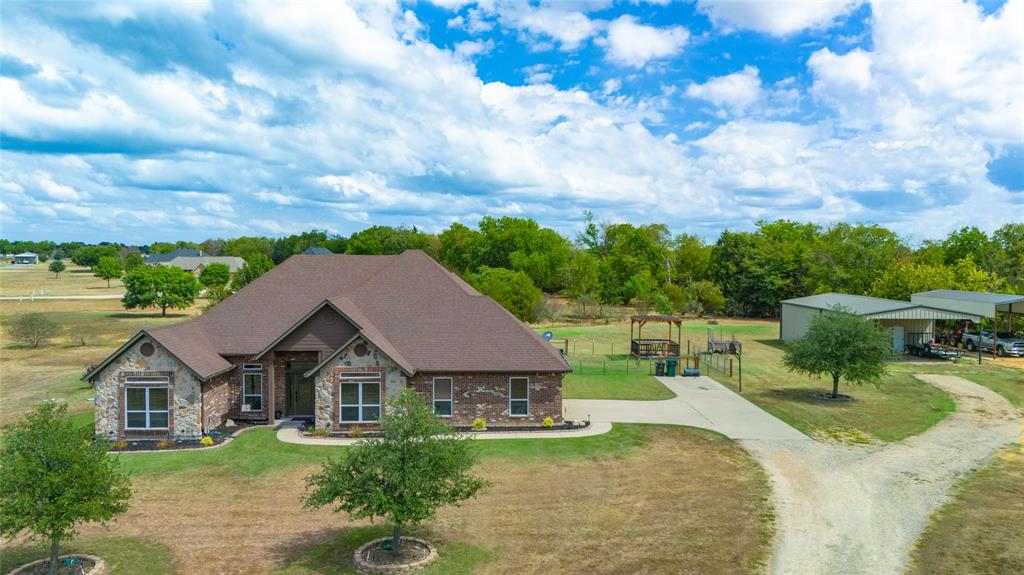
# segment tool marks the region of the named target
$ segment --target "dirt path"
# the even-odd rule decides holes
[[[812,442],[741,440],[742,444],[759,459],[772,479],[778,526],[772,569],[776,574],[902,574],[910,550],[922,532],[930,515],[946,500],[946,492],[962,474],[985,463],[1002,446],[1018,439],[1020,432],[1020,415],[1005,398],[986,388],[955,376],[918,374],[917,378],[943,389],[955,398],[957,410],[925,433],[894,444],[868,447],[844,447]]]

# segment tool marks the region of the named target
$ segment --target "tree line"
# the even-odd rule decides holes
[[[547,312],[544,294],[562,294],[574,300],[579,316],[599,314],[602,306],[627,304],[664,313],[725,314],[752,317],[774,317],[781,300],[830,291],[907,300],[912,292],[936,289],[1024,292],[1024,223],[1008,223],[990,235],[974,227],[962,227],[940,240],[930,240],[913,246],[890,230],[880,225],[839,223],[827,226],[784,220],[758,222],[752,231],[723,231],[712,244],[693,234],[672,234],[666,225],[599,222],[585,211],[582,232],[570,239],[528,218],[484,217],[474,228],[455,222],[437,235],[406,227],[372,226],[345,237],[317,229],[280,238],[253,236],[195,242],[157,242],[139,248],[146,253],[165,253],[180,247],[200,248],[207,254],[245,257],[248,270],[223,290],[235,290],[276,264],[311,247],[323,247],[335,253],[380,255],[397,254],[407,249],[421,249],[525,321],[541,319]],[[101,258],[118,258],[125,270],[142,262],[141,254],[125,251],[121,245],[0,241],[0,252],[34,251],[96,268]]]

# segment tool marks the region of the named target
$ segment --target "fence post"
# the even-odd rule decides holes
[[[607,375],[606,362],[606,360],[603,360],[602,363],[603,371],[603,375]]]
[[[591,341],[592,343],[592,355],[595,355],[595,340],[592,339]]]

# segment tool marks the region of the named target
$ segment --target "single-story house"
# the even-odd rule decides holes
[[[334,253],[326,248],[317,246],[311,246],[304,250],[301,254],[304,255],[330,255]]]
[[[145,257],[145,262],[154,265],[168,262],[178,257],[199,257],[205,255],[202,250],[191,248],[177,248],[169,252],[161,254],[150,254]]]
[[[37,254],[30,252],[22,252],[24,253],[15,254],[13,257],[13,263],[22,265],[35,264],[39,262],[39,257]]]
[[[890,329],[893,335],[893,351],[903,353],[908,344],[924,343],[934,336],[935,320],[959,320],[980,321],[980,315],[903,301],[831,292],[781,301],[780,320],[780,337],[784,342],[803,337],[814,315],[830,312],[837,304],[864,318],[876,320],[881,325]]]
[[[155,265],[164,265],[176,267],[197,275],[201,273],[204,267],[212,263],[218,263],[227,265],[231,274],[236,273],[245,263],[243,258],[232,256],[179,256],[167,261],[158,263]]]
[[[109,438],[195,438],[231,419],[263,422],[288,417],[311,418],[319,429],[335,430],[376,423],[387,401],[405,387],[412,387],[431,403],[435,412],[456,425],[471,425],[476,418],[504,426],[540,425],[546,417],[562,420],[562,377],[571,370],[561,353],[487,296],[482,295],[420,250],[410,250],[395,256],[347,255],[293,256],[200,316],[178,324],[142,330],[84,376],[95,387],[95,432]]]

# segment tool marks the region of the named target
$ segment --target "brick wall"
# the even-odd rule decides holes
[[[562,421],[562,373],[419,373],[408,380],[410,386],[423,396],[429,403],[432,399],[434,377],[451,377],[453,381],[453,416],[448,421],[455,425],[471,425],[476,418],[483,417],[491,425],[516,425],[531,426],[541,424],[546,417],[552,417],[557,424]],[[509,416],[509,377],[527,377],[529,381],[529,416]]]
[[[202,383],[202,418],[204,432],[222,425],[228,418],[231,409],[230,378],[222,375]]]

